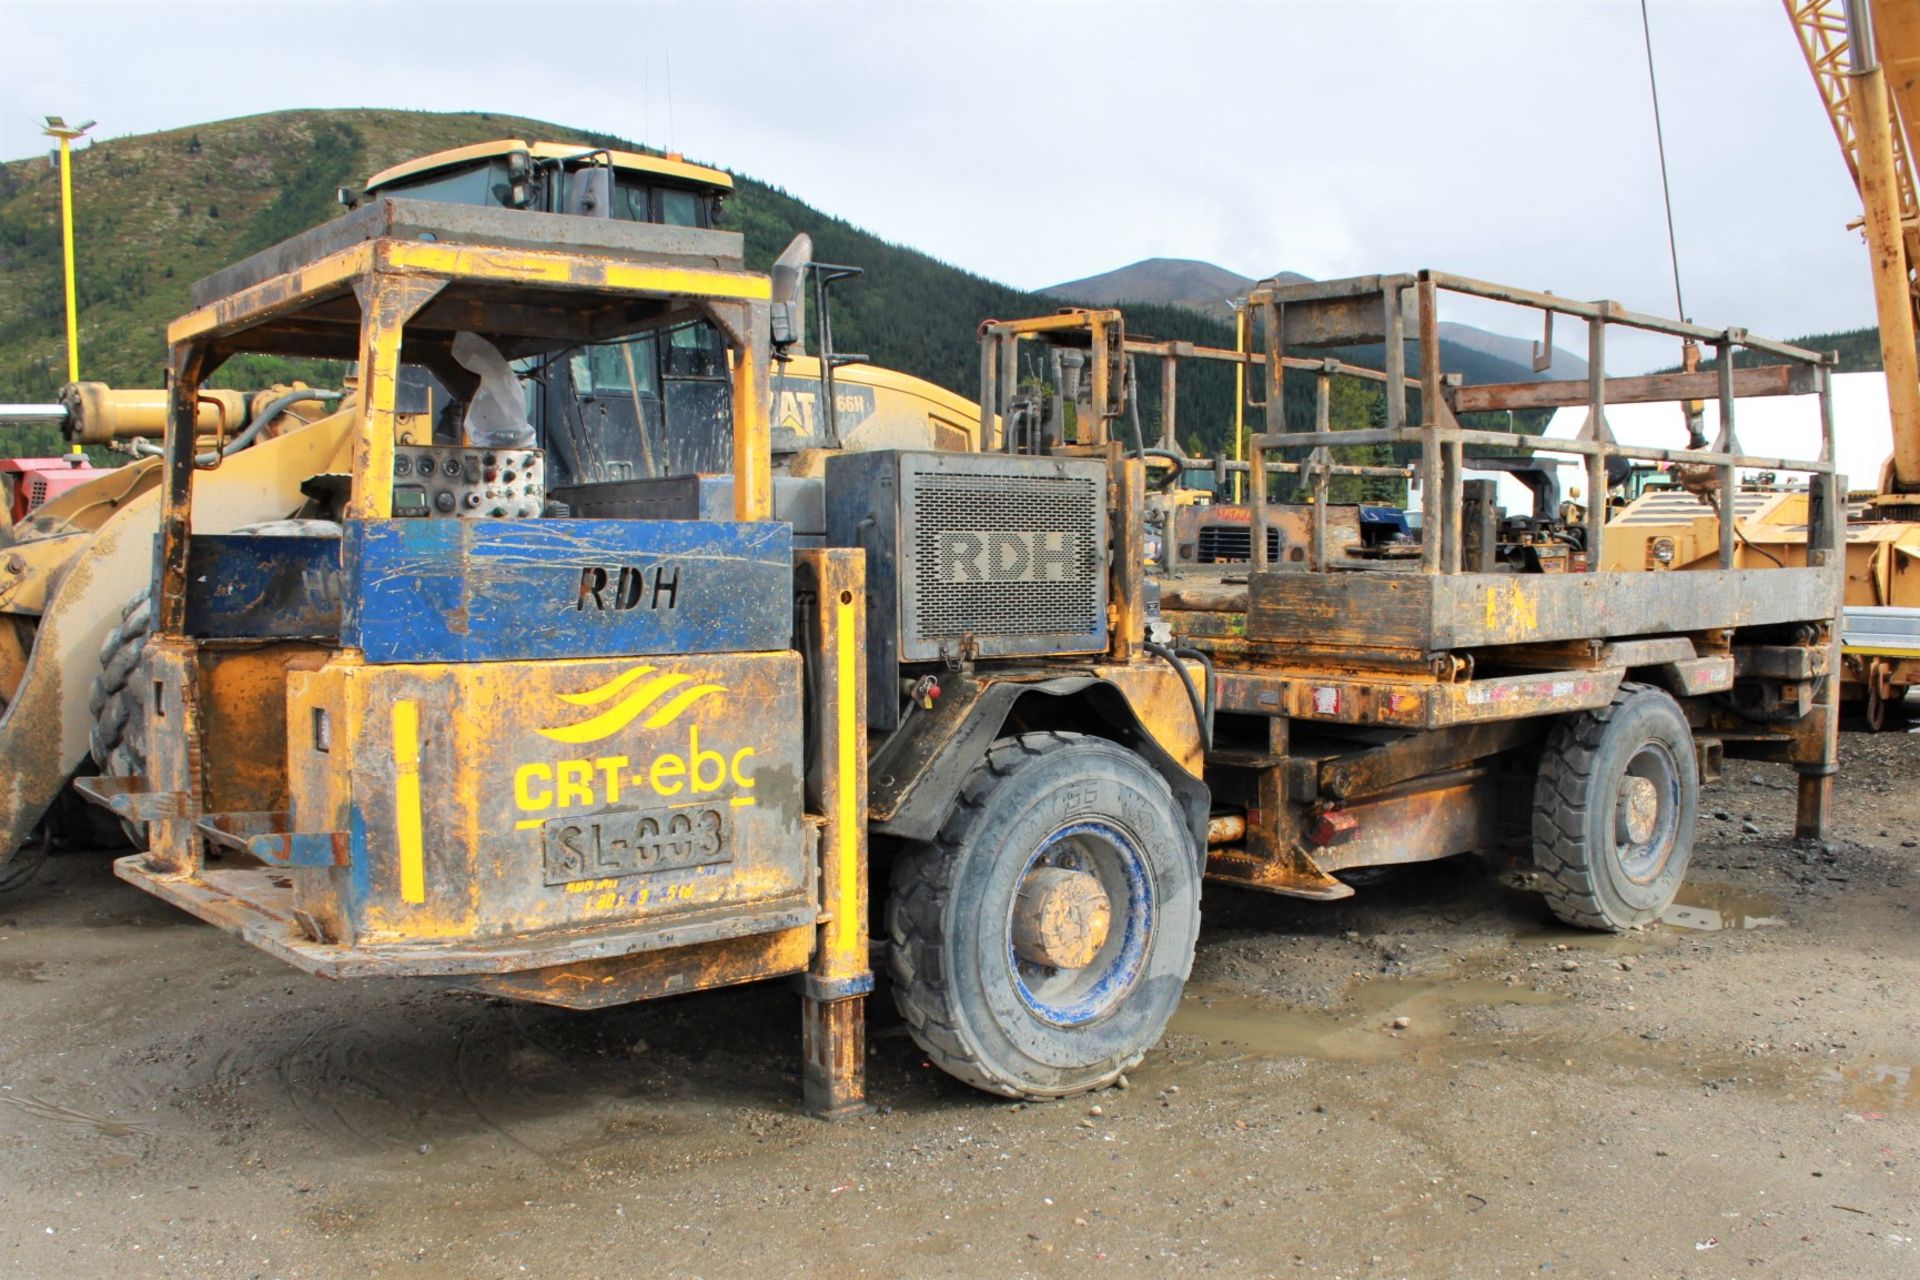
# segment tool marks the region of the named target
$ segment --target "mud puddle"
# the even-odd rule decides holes
[[[85,1129],[103,1137],[120,1139],[137,1137],[142,1131],[139,1126],[96,1115],[86,1111],[41,1099],[31,1095],[0,1091],[0,1103],[32,1116]]]
[[[1190,988],[1168,1031],[1207,1040],[1214,1056],[1310,1057],[1324,1060],[1370,1062],[1415,1056],[1420,1049],[1456,1032],[1463,1011],[1507,1005],[1542,1005],[1560,1002],[1565,996],[1492,980],[1439,975],[1414,979],[1396,979],[1350,984],[1338,1008],[1326,1011],[1278,1006],[1245,994],[1203,987]]]
[[[1780,914],[1777,900],[1770,895],[1721,883],[1704,882],[1684,884],[1674,904],[1661,914],[1661,923],[1696,932],[1732,931],[1784,926],[1785,922]]]
[[[1878,1118],[1877,1113],[1914,1108],[1920,1099],[1914,1088],[1914,1069],[1912,1065],[1872,1062],[1864,1064],[1832,1067],[1819,1071],[1815,1078],[1816,1085],[1869,1116]]]
[[[0,962],[0,980],[36,983],[44,983],[51,980],[45,972],[46,963],[42,961],[6,960]]]

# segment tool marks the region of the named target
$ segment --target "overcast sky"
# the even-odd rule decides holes
[[[0,155],[37,154],[39,117],[97,118],[102,138],[284,108],[319,106],[501,111],[617,133],[775,183],[827,212],[991,278],[1033,289],[1155,256],[1202,258],[1254,277],[1285,268],[1318,277],[1433,267],[1672,315],[1674,306],[1638,0],[1497,0],[1409,3],[841,3],[321,3],[154,0],[133,4],[0,0],[8,73],[0,83]],[[1650,0],[1686,304],[1695,319],[1781,337],[1872,323],[1865,250],[1845,225],[1859,206],[1781,6],[1773,0]],[[1623,353],[1628,367],[1672,362],[1664,344]]]

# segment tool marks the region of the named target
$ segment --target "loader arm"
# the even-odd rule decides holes
[[[88,697],[103,641],[129,599],[149,587],[153,567],[153,538],[158,526],[160,490],[150,487],[115,512],[76,551],[49,597],[19,687],[0,718],[0,757],[11,765],[0,777],[0,865],[4,865],[28,838],[71,776],[86,763],[92,718]],[[309,476],[345,468],[350,413],[337,413],[306,428],[252,446],[200,475],[195,513],[196,532],[215,533],[288,515],[304,501],[298,485]]]

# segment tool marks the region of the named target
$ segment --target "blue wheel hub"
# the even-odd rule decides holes
[[[1144,857],[1130,833],[1107,821],[1089,820],[1067,825],[1043,841],[1021,868],[1019,884],[1039,868],[1056,868],[1093,877],[1111,907],[1111,924],[1091,960],[1077,968],[1063,968],[1024,959],[1014,947],[1011,906],[1007,926],[1008,959],[1021,1003],[1039,1019],[1063,1027],[1083,1026],[1099,1021],[1120,1006],[1144,973],[1154,922],[1154,886]]]

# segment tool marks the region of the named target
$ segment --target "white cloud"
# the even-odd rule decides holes
[[[1669,313],[1674,306],[1637,4],[1630,0],[1485,0],[1479,3],[850,3],[293,3],[46,4],[8,0],[9,75],[0,87],[0,155],[36,155],[44,146],[31,122],[49,112],[98,117],[103,137],[287,107],[317,105],[499,110],[640,137],[778,184],[826,211],[990,277],[1029,287],[1089,275],[1150,255],[1204,257],[1251,276],[1285,267],[1319,275],[1432,266]],[[1864,251],[1843,225],[1859,208],[1783,13],[1771,3],[1651,0],[1686,301],[1696,319],[1785,336],[1872,321]]]

